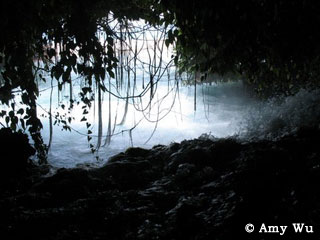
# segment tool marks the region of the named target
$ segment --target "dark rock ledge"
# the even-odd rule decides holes
[[[99,169],[61,169],[52,177],[41,177],[49,170],[45,166],[39,167],[30,164],[22,171],[12,176],[3,169],[1,178],[0,221],[0,239],[172,239],[279,239],[318,239],[320,231],[320,129],[301,129],[296,133],[276,141],[263,141],[243,143],[231,138],[227,139],[213,140],[203,137],[166,146],[158,145],[149,150],[138,148],[132,148],[111,158],[109,162]],[[303,223],[314,226],[314,234],[295,234],[289,229],[283,237],[274,233],[266,234],[258,233],[259,227],[262,223],[273,225],[290,225],[295,222]],[[244,227],[247,223],[255,224],[256,230],[252,233],[245,232]]]

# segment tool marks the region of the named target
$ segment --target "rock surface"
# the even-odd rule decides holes
[[[111,158],[103,167],[95,169],[61,169],[52,177],[40,177],[38,173],[28,177],[29,182],[1,192],[0,209],[0,233],[7,239],[181,239],[290,239],[318,239],[320,231],[320,152],[320,129],[301,129],[296,133],[275,141],[263,141],[244,143],[232,138],[211,140],[204,137],[172,144],[168,146],[158,145],[149,150],[138,148],[132,148]],[[272,225],[290,225],[284,237],[276,233],[258,233],[261,223]],[[313,226],[314,233],[295,234],[290,226],[294,221]],[[247,233],[244,228],[247,223],[253,223],[257,229],[252,233]]]

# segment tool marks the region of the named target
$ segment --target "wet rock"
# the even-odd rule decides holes
[[[221,170],[231,168],[234,161],[238,158],[243,147],[243,145],[234,139],[230,138],[231,139],[222,139],[217,141],[212,144],[210,148],[211,154],[211,156],[213,160],[210,165],[215,169],[219,169]]]
[[[169,158],[169,162],[167,167],[166,170],[170,172],[176,172],[178,167],[182,164],[189,163],[194,165],[198,168],[200,168],[205,165],[210,163],[213,160],[212,157],[207,149],[203,149],[198,147],[192,148],[192,146],[186,146],[185,144],[185,146],[181,148],[176,152],[172,153]]]
[[[180,146],[180,144],[175,142],[173,143],[171,143],[168,147],[170,151],[175,152],[179,150]]]
[[[152,169],[150,162],[146,160],[138,160],[136,161],[124,161],[109,163],[106,164],[102,167],[98,169],[91,171],[96,175],[103,179],[111,179],[117,188],[122,189],[126,189],[137,188],[148,185],[150,181],[154,179],[157,175]]]
[[[38,174],[38,171],[33,163],[29,160],[30,156],[34,155],[35,151],[33,147],[29,144],[28,136],[20,132],[14,132],[8,128],[1,128],[0,131],[1,161],[0,172],[0,196],[7,193],[12,192],[19,192],[31,186],[34,178],[36,178]]]
[[[199,228],[201,228],[202,220],[198,217],[197,212],[200,210],[203,203],[201,197],[195,196],[189,196],[187,197],[182,197],[179,200],[177,205],[172,209],[165,214],[168,216],[168,222],[173,228],[171,229],[173,237],[179,239],[194,239],[198,232]]]
[[[34,185],[33,190],[35,192],[39,192],[46,193],[50,194],[53,200],[58,202],[62,204],[66,201],[69,201],[77,199],[88,196],[90,192],[95,187],[95,182],[89,175],[87,170],[82,169],[78,168],[79,169],[60,169],[56,174],[51,177],[44,179],[37,184]]]
[[[109,158],[108,163],[118,162],[126,159],[126,157],[127,157],[125,153],[121,152],[121,153],[115,155]]]
[[[133,157],[146,157],[150,152],[150,150],[145,149],[137,147],[136,148],[130,147],[132,148],[128,148],[125,152],[126,155]]]
[[[159,145],[148,150],[140,148],[132,148],[111,158],[109,162],[99,168],[60,169],[54,176],[36,178],[29,187],[3,194],[0,200],[0,232],[10,237],[4,239],[22,239],[28,237],[34,239],[206,239],[247,239],[248,235],[244,230],[244,226],[250,222],[258,225],[264,222],[289,224],[294,221],[308,222],[316,228],[320,227],[319,211],[320,207],[320,191],[318,185],[320,178],[319,145],[320,129],[306,129],[273,141],[240,142],[232,138],[226,139],[214,139],[207,136],[166,146]],[[266,236],[252,233],[253,239],[262,239]],[[296,239],[290,235],[288,239]],[[309,235],[310,239],[317,235]]]
[[[18,176],[24,173],[30,163],[29,157],[35,154],[35,150],[29,143],[28,136],[20,132],[14,132],[9,128],[0,128],[0,136],[1,156],[2,162],[1,160],[0,177],[3,178],[7,178],[11,176]]]

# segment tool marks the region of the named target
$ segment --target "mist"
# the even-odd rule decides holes
[[[75,107],[70,114],[74,119],[71,124],[72,128],[71,132],[63,130],[62,126],[54,125],[52,145],[48,155],[48,161],[53,167],[99,166],[108,161],[110,157],[131,147],[151,148],[159,144],[167,145],[174,142],[180,142],[184,140],[197,138],[202,135],[203,137],[216,138],[234,137],[244,141],[255,139],[275,139],[293,132],[303,126],[311,126],[317,123],[320,117],[320,112],[317,103],[320,101],[318,91],[301,90],[294,96],[279,96],[264,100],[259,99],[244,87],[241,81],[237,81],[221,83],[207,83],[197,86],[196,95],[196,111],[194,107],[195,99],[194,86],[180,85],[177,89],[174,83],[164,79],[158,83],[156,97],[150,112],[142,112],[141,108],[148,105],[149,99],[145,98],[141,102],[131,99],[124,124],[119,125],[120,117],[116,121],[114,132],[110,144],[103,145],[96,154],[91,153],[87,140],[85,123],[80,121],[82,117],[82,110],[81,105]],[[112,97],[110,106],[121,117],[124,113],[125,101]],[[45,114],[41,109],[47,109],[49,105],[49,90],[41,92],[38,103],[43,108],[39,108],[39,115]],[[103,136],[106,136],[109,102],[106,95],[102,103],[103,109]],[[97,114],[94,105],[88,115],[94,127],[93,141],[97,141]],[[49,142],[49,122],[47,117],[41,117],[44,127],[42,132],[45,142]],[[61,107],[57,107],[58,111],[62,111]]]
[[[100,164],[106,162],[109,157],[132,146],[148,148],[158,144],[168,144],[198,137],[203,134],[220,138],[238,134],[247,112],[257,101],[248,95],[240,81],[236,82],[198,85],[196,92],[196,109],[194,109],[195,99],[194,86],[175,86],[167,80],[161,80],[158,84],[154,102],[150,111],[146,112],[140,111],[150,102],[147,97],[139,101],[131,99],[124,124],[119,125],[124,109],[125,101],[112,97],[110,107],[119,115],[110,144],[101,147],[96,155],[91,153],[86,138],[86,125],[80,121],[82,117],[82,110],[81,105],[75,107],[70,114],[74,119],[71,132],[63,130],[61,126],[55,125],[53,131],[53,141],[48,157],[49,163],[57,167],[73,167],[79,164],[87,163]],[[49,108],[50,90],[42,91],[38,101],[40,116],[46,116],[45,112],[40,110]],[[102,102],[104,126],[107,125],[109,101],[106,96]],[[46,143],[49,139],[49,122],[46,117],[42,117],[43,127],[43,136]],[[97,112],[94,105],[88,115],[93,125],[97,126]],[[97,128],[93,127],[94,137],[97,133]],[[106,126],[103,132],[104,137],[106,134]],[[59,103],[54,101],[53,106]],[[111,120],[115,121],[114,115]]]

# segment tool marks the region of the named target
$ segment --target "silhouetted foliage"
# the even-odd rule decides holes
[[[28,136],[20,132],[14,132],[9,128],[1,128],[0,131],[1,160],[0,177],[3,180],[11,177],[24,175],[25,171],[29,164],[29,157],[35,154],[35,149],[31,147],[29,143]]]
[[[295,92],[300,86],[313,85],[319,85],[319,73],[320,35],[318,30],[320,26],[320,3],[311,1],[282,1],[256,0],[242,1],[230,0],[224,1],[194,0],[184,1],[172,0],[162,0],[163,4],[171,14],[166,14],[168,21],[172,20],[177,28],[172,34],[172,40],[177,39],[177,52],[185,69],[224,74],[228,72],[237,72],[246,77],[248,81],[265,91],[268,87],[273,91],[281,91],[289,94]]]
[[[43,0],[27,1],[13,1],[2,1],[0,11],[0,29],[1,33],[0,44],[0,61],[1,65],[0,88],[0,101],[12,107],[11,115],[5,111],[1,112],[1,116],[5,118],[7,125],[13,129],[17,129],[17,125],[21,123],[22,128],[30,132],[37,150],[40,162],[46,162],[47,147],[43,142],[40,132],[42,125],[37,115],[36,100],[39,94],[38,81],[45,81],[41,71],[49,72],[52,78],[56,79],[60,92],[64,84],[70,83],[70,75],[72,71],[84,77],[88,87],[82,90],[82,102],[90,106],[90,101],[86,93],[91,90],[94,83],[105,90],[102,82],[107,75],[114,79],[113,71],[118,61],[114,55],[112,46],[116,34],[109,24],[115,18],[120,22],[126,19],[138,19],[142,17],[146,19],[156,19],[156,15],[152,14],[154,10],[151,6],[153,1],[103,1],[99,0],[89,1],[75,1],[71,0],[63,1],[58,0],[50,1]],[[15,104],[18,99],[14,97],[13,91],[19,91],[21,98],[20,102],[26,106],[25,114],[18,122]],[[96,33],[103,30],[107,36],[105,46],[101,43]],[[113,19],[108,19],[111,13]]]
[[[74,72],[84,77],[87,86],[80,93],[82,102],[89,107],[91,100],[87,93],[92,91],[92,86],[98,86],[100,92],[106,90],[103,81],[107,76],[113,79],[118,60],[112,48],[116,35],[110,24],[114,19],[122,23],[128,20],[144,19],[153,25],[165,24],[174,26],[167,34],[166,44],[175,43],[177,55],[175,61],[182,71],[188,70],[223,74],[231,72],[240,73],[247,81],[263,91],[293,93],[301,86],[317,86],[319,82],[319,69],[320,35],[318,30],[320,23],[320,3],[308,1],[272,1],[262,0],[240,1],[230,0],[226,1],[192,0],[187,1],[169,0],[108,1],[98,0],[89,1],[81,0],[54,0],[50,1],[42,0],[28,1],[13,0],[1,2],[0,13],[0,70],[0,102],[11,107],[11,111],[0,112],[8,127],[16,130],[18,125],[31,134],[40,162],[46,162],[47,147],[43,142],[40,132],[42,125],[37,115],[36,100],[39,94],[38,81],[45,81],[41,71],[49,72],[56,81],[60,91],[64,85],[71,84],[70,75]],[[15,90],[19,92],[21,98],[20,102],[25,105],[25,109],[15,109],[15,103],[20,100],[14,97]],[[103,46],[97,34],[100,30],[106,34],[106,41]]]

